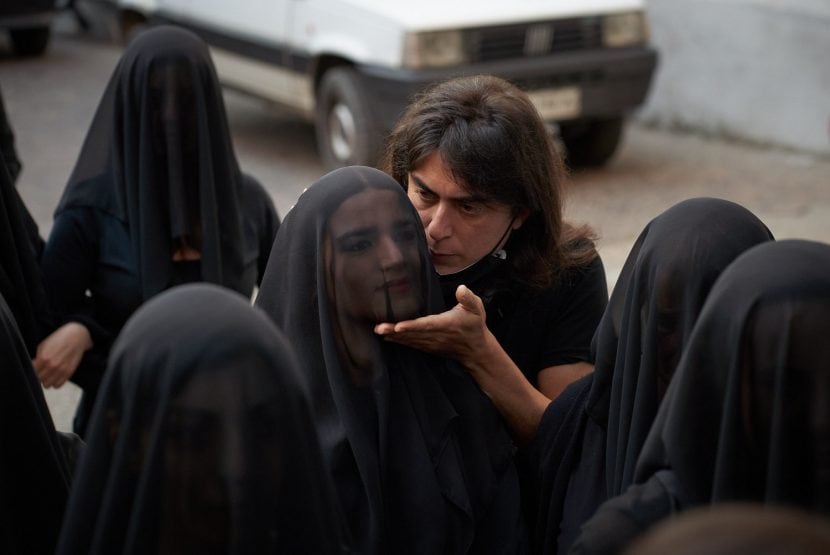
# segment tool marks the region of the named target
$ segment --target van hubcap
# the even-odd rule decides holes
[[[345,104],[337,103],[332,108],[329,118],[329,135],[331,148],[333,153],[338,160],[344,162],[350,159],[353,153],[356,136],[355,123],[353,115],[351,111]]]

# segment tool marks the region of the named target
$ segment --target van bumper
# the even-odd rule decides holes
[[[556,121],[572,119],[601,119],[625,114],[643,103],[647,95],[657,63],[657,53],[653,48],[633,48],[580,51],[524,59],[475,64],[458,68],[426,70],[402,70],[363,65],[355,66],[358,73],[364,81],[365,89],[371,96],[369,100],[382,125],[391,128],[415,94],[431,84],[461,75],[492,74],[509,80],[528,92],[575,87],[580,90],[581,106],[578,116]]]

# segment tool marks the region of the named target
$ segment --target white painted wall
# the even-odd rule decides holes
[[[830,152],[830,0],[646,0],[653,42],[660,53],[658,70],[646,103],[637,114],[645,122],[667,127],[677,126],[757,142],[826,153]]]

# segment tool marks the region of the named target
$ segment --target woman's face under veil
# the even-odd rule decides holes
[[[225,552],[244,546],[266,547],[275,539],[278,507],[285,500],[280,499],[281,454],[280,423],[275,419],[279,411],[279,395],[273,382],[253,375],[261,371],[230,365],[220,370],[201,373],[198,378],[190,380],[169,407],[165,446],[160,551],[173,553],[197,547],[202,553]],[[255,530],[261,537],[244,537]],[[252,521],[259,521],[259,525],[252,527]]]
[[[400,198],[391,191],[368,189],[344,201],[330,218],[328,228],[330,246],[327,250],[326,262],[330,281],[328,289],[342,326],[347,323],[370,326],[380,322],[405,320],[419,316],[423,307],[423,288],[420,282],[421,264],[418,246],[419,223],[401,204]]]

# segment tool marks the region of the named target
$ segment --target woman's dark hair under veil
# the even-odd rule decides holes
[[[663,518],[689,508],[723,502],[742,501],[795,507],[823,514],[830,514],[830,344],[825,340],[830,330],[830,245],[805,240],[786,240],[759,245],[740,256],[725,270],[712,288],[638,460],[633,485],[621,495],[608,501],[583,528],[584,545],[580,553],[609,553],[625,548],[626,543]]]
[[[14,316],[0,294],[0,414],[2,445],[2,466],[0,476],[0,552],[11,555],[45,554],[54,552],[69,491],[70,471],[41,387],[36,378],[27,349],[20,334]]]
[[[710,289],[720,274],[735,258],[753,246],[774,239],[765,225],[747,209],[727,200],[712,198],[692,198],[674,205],[649,222],[634,243],[619,276],[593,342],[595,372],[573,385],[547,408],[533,445],[538,454],[541,491],[536,547],[543,553],[565,552],[578,533],[579,527],[603,501],[620,493],[632,482],[635,465],[666,389]]]
[[[342,528],[334,493],[325,468],[299,366],[288,343],[270,320],[240,295],[212,284],[179,285],[151,300],[136,312],[117,339],[91,422],[88,444],[71,495],[58,553],[338,553],[343,549]]]
[[[406,552],[420,553],[515,552],[524,544],[517,477],[512,461],[512,444],[493,406],[464,371],[448,360],[383,341],[373,333],[374,324],[441,312],[443,307],[438,279],[430,263],[420,220],[399,185],[389,176],[372,168],[348,166],[324,175],[301,195],[280,228],[256,303],[274,319],[297,349],[308,388],[312,392],[316,423],[356,551],[363,553]]]

